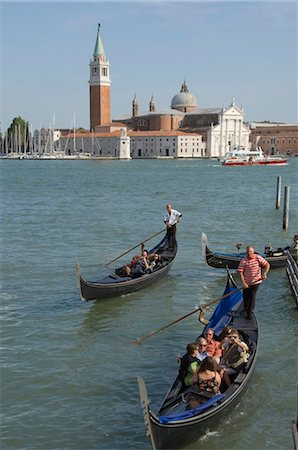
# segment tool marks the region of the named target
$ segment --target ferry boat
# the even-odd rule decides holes
[[[238,148],[228,151],[220,161],[223,165],[228,166],[243,166],[266,165],[287,165],[288,163],[287,159],[282,157],[274,156],[265,156],[261,148],[254,150],[250,150],[242,148]]]

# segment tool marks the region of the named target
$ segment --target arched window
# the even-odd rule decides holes
[[[139,119],[137,123],[138,126],[145,126],[146,125],[146,121],[143,119]]]

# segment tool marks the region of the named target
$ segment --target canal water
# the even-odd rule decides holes
[[[1,356],[2,364],[1,387],[1,449],[6,450],[36,449],[51,450],[93,450],[149,449],[139,402],[136,378],[139,374],[145,379],[153,410],[157,409],[178,370],[177,355],[184,354],[186,345],[200,333],[202,326],[194,315],[147,340],[141,345],[132,345],[133,340],[161,327],[203,304],[221,296],[225,286],[226,272],[206,266],[201,249],[201,232],[207,233],[211,248],[227,252],[235,250],[235,243],[252,244],[261,252],[268,243],[275,247],[288,245],[297,231],[297,158],[292,158],[286,167],[224,167],[214,160],[192,161],[163,160],[103,161],[1,161]],[[252,385],[234,412],[197,442],[188,447],[193,450],[218,449],[292,449],[291,421],[296,415],[297,337],[297,314],[284,269],[272,270],[258,293],[256,311],[260,326],[260,349]],[[76,282],[75,263],[79,259],[83,276],[92,279],[107,272],[106,263],[163,228],[164,206],[169,202],[184,215],[177,231],[179,250],[169,274],[155,286],[133,294],[100,302],[81,302]],[[291,186],[289,230],[282,230],[282,209],[275,210],[276,178],[282,176],[282,186]],[[152,240],[152,246],[158,242],[159,236]]]

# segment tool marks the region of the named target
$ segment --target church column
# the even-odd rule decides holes
[[[227,152],[228,150],[228,132],[229,120],[227,119],[225,119],[225,128],[226,132],[225,137],[225,151],[223,152]]]

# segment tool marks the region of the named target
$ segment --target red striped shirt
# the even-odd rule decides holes
[[[267,265],[267,261],[261,256],[257,254],[254,254],[252,258],[244,257],[240,262],[237,271],[239,272],[243,272],[244,279],[245,281],[248,285],[255,284],[259,284],[263,281],[260,280],[259,282],[255,281],[260,279],[262,275],[261,271],[261,267],[263,267]]]

